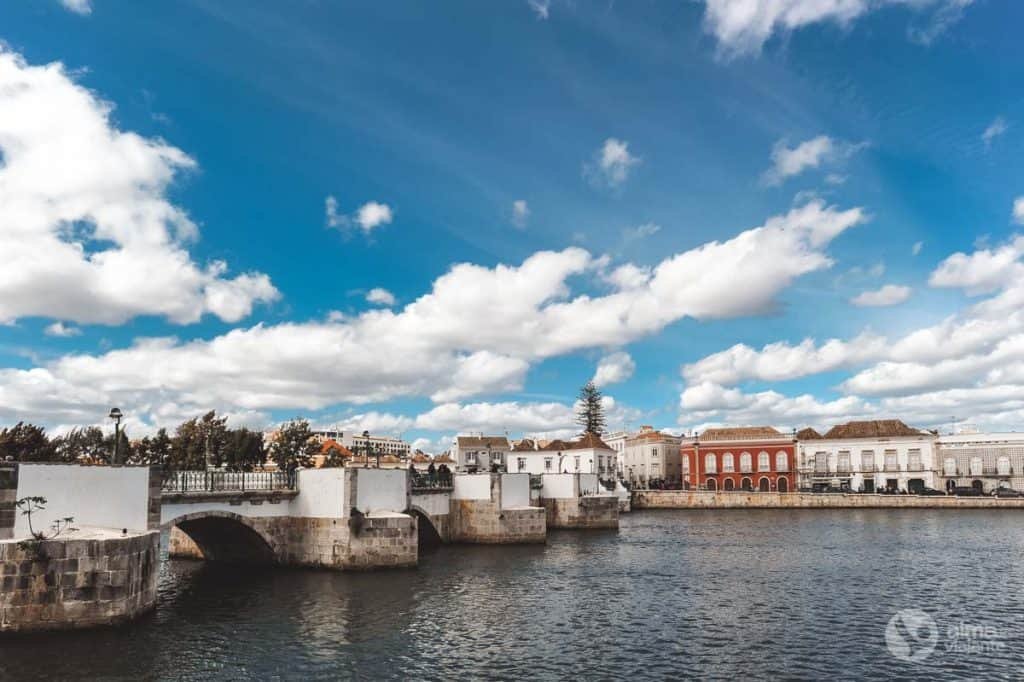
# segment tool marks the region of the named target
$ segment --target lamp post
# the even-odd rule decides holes
[[[115,407],[110,410],[108,417],[114,420],[115,424],[114,444],[113,448],[112,463],[115,465],[120,464],[119,458],[120,452],[120,422],[123,415],[120,409]]]

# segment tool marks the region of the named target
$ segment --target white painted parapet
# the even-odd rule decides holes
[[[469,474],[464,474],[458,473],[454,475],[452,497],[453,500],[491,500],[491,473]]]
[[[501,510],[528,508],[532,506],[530,502],[530,473],[510,473],[501,474]]]
[[[150,526],[150,467],[136,467],[82,466],[74,464],[20,463],[18,469],[17,499],[32,496],[44,497],[47,501],[45,509],[32,515],[32,525],[36,531],[49,529],[55,521],[73,516],[75,527],[92,527],[145,532]],[[14,538],[28,537],[28,517],[19,513],[15,518]]]

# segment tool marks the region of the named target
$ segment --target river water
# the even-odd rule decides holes
[[[725,510],[721,511],[647,511],[624,515],[619,532],[552,532],[546,546],[443,546],[422,557],[419,569],[361,574],[238,567],[177,560],[164,563],[158,607],[152,614],[123,628],[0,639],[0,676],[4,679],[446,679],[785,678],[953,677],[963,679],[1024,678],[1024,515],[1007,511],[891,510]],[[917,662],[901,660],[887,648],[886,626],[902,609],[922,610],[935,626],[908,615],[896,618],[896,653],[925,657]]]

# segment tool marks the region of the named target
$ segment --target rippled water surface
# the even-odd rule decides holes
[[[1024,514],[981,511],[762,511],[638,512],[624,516],[620,532],[552,532],[545,547],[446,546],[422,557],[419,569],[365,574],[279,569],[260,570],[183,561],[165,562],[158,607],[153,614],[121,629],[0,639],[0,675],[5,679],[63,678],[176,679],[438,679],[463,678],[546,679],[795,677],[799,678],[896,676],[1021,679],[1024,672]],[[923,663],[904,663],[888,653],[884,629],[894,614],[904,608],[920,608],[935,619],[939,634],[936,649]],[[988,629],[953,639],[961,624]],[[958,653],[946,647],[968,643],[974,648]]]

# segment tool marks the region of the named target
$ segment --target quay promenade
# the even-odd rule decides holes
[[[643,490],[632,492],[632,509],[998,509],[1002,508],[1024,510],[1024,498],[999,498],[988,496],[965,497],[940,495],[934,496],[852,493],[798,493],[711,491],[698,490],[680,491]]]

